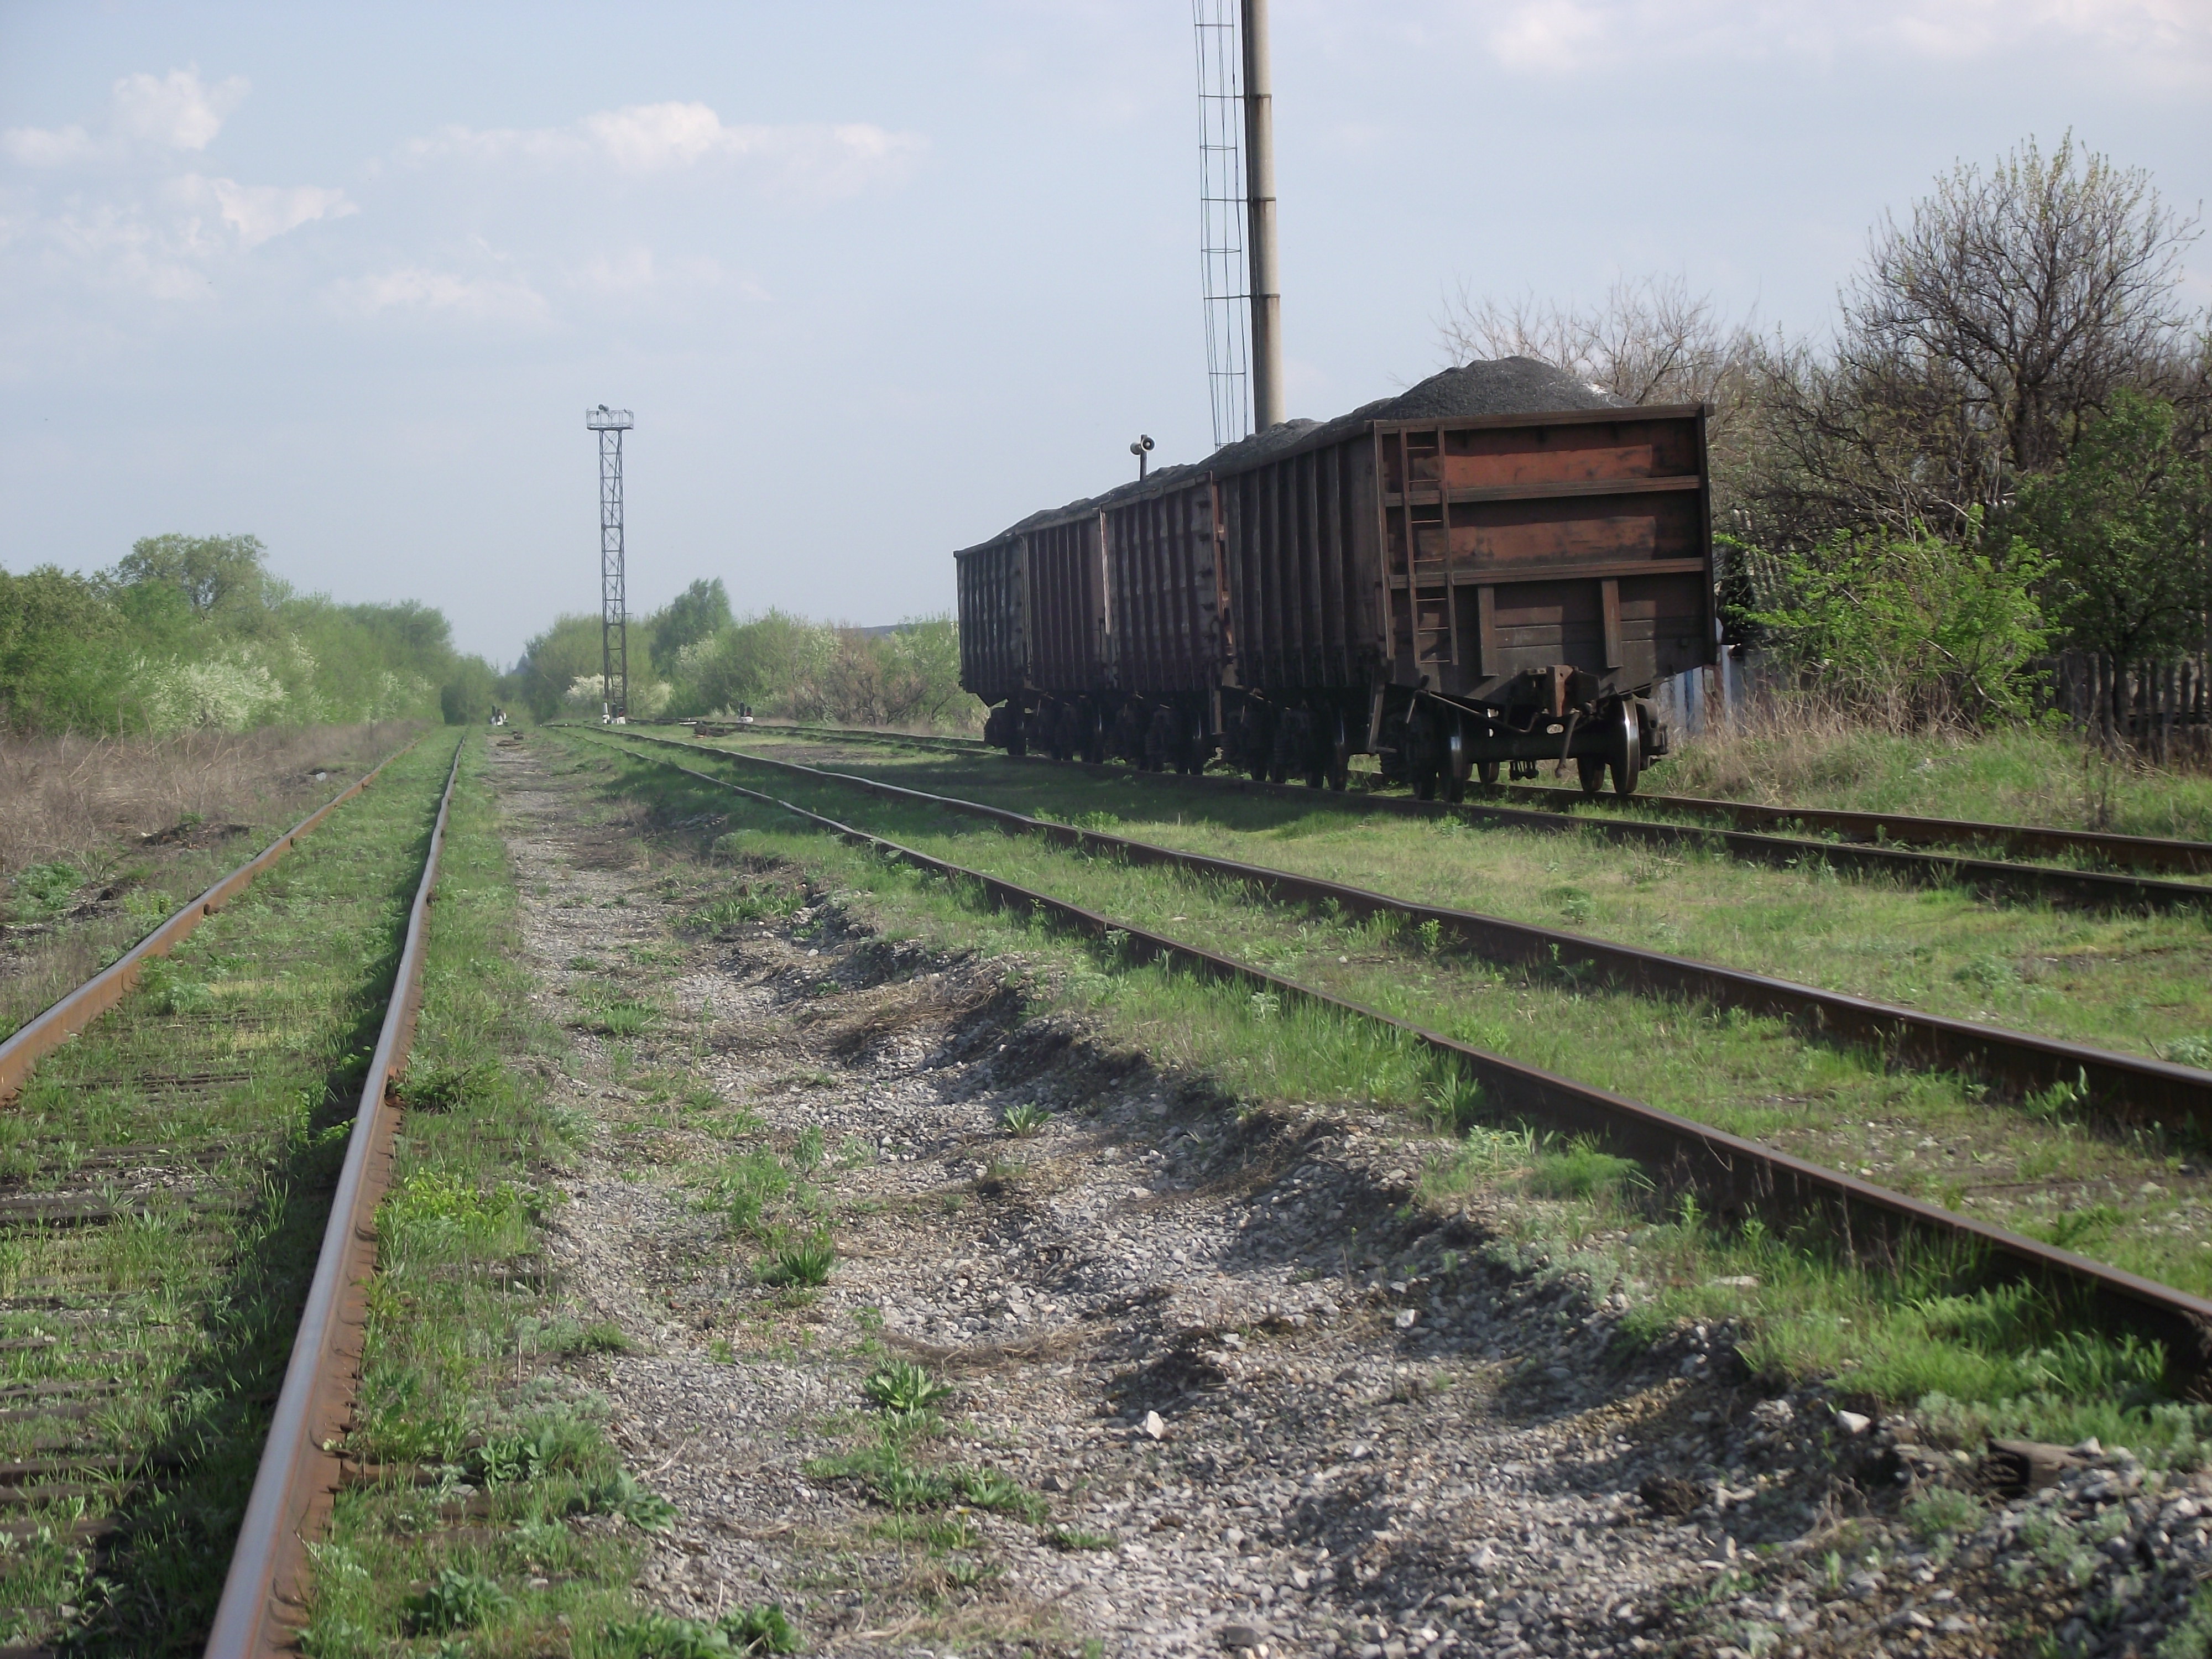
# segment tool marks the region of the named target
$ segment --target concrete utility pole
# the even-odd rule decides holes
[[[1250,276],[1251,374],[1255,430],[1263,430],[1286,419],[1280,330],[1270,59],[1267,33],[1267,0],[1241,0]]]

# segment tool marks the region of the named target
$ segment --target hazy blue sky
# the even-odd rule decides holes
[[[628,476],[632,606],[643,611],[700,574],[723,577],[736,602],[874,623],[951,604],[951,549],[1124,476],[1140,428],[1174,461],[1209,446],[1198,272],[1194,51],[1188,0],[1003,0],[968,4],[68,4],[0,0],[0,495],[9,505],[0,565],[105,566],[149,532],[257,532],[287,578],[349,600],[419,597],[445,608],[463,645],[507,660],[557,611],[596,607],[595,449],[581,413],[600,400],[635,408]],[[1619,274],[1674,273],[1767,324],[1818,330],[1883,207],[1905,208],[1942,168],[2069,128],[2191,210],[2212,193],[2212,0],[1274,0],[1282,262],[1291,412],[1323,417],[1408,383],[1438,367],[1436,322],[1449,292],[1594,298]],[[2198,246],[2191,290],[2212,304],[2212,250]]]

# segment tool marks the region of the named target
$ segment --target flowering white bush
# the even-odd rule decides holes
[[[642,720],[656,719],[667,709],[673,697],[672,685],[664,681],[634,682],[630,687],[629,718]],[[605,680],[599,673],[574,677],[563,699],[568,713],[597,718],[605,700]]]
[[[236,732],[276,720],[289,697],[284,685],[249,647],[196,662],[149,663],[142,659],[135,665],[132,677],[150,728],[165,734],[188,728],[214,728]]]

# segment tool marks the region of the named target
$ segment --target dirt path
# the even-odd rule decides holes
[[[1176,1654],[1244,1647],[1302,1654],[1731,1652],[1723,1638],[1757,1623],[1754,1649],[1787,1654],[1880,1651],[1879,1620],[1913,1653],[1999,1651],[1993,1613],[1947,1607],[1906,1622],[1899,1610],[1936,1569],[1907,1555],[1873,1587],[1810,1586],[1838,1495],[1832,1420],[1725,1382],[1726,1333],[1696,1331],[1623,1371],[1607,1362],[1620,1303],[1590,1304],[1574,1274],[1500,1267],[1472,1219],[1443,1220],[1410,1203],[1423,1150],[1380,1121],[1346,1109],[1247,1113],[1052,1023],[1022,1020],[1001,961],[944,961],[856,934],[819,898],[707,940],[672,925],[709,885],[697,867],[650,858],[635,825],[591,823],[592,798],[536,744],[493,751],[532,951],[551,1012],[574,1025],[614,988],[670,1012],[635,1044],[580,1033],[575,1098],[590,1120],[589,1152],[566,1179],[549,1247],[581,1318],[618,1325],[633,1348],[583,1361],[633,1468],[681,1511],[644,1566],[641,1588],[670,1611],[699,1617],[770,1599],[799,1614],[813,1651],[964,1650]],[[997,1474],[961,1505],[884,1504],[886,1467],[865,1454],[891,1443],[861,1381],[900,1357],[954,1384],[939,1432],[902,1441],[912,1464]],[[732,1162],[765,1148],[811,1173],[798,1194],[769,1198],[763,1224],[832,1231],[839,1261],[819,1291],[767,1290],[756,1279],[766,1245],[730,1221]],[[1741,1574],[1759,1542],[1807,1564],[1796,1589]],[[1031,1136],[1010,1135],[1001,1115],[1035,1104],[1050,1115]],[[763,895],[796,873],[757,872]]]

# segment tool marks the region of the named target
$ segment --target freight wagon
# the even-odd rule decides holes
[[[1705,412],[1699,406],[1629,406],[1535,361],[1516,357],[1455,368],[1333,422],[1286,422],[1186,465],[1030,519],[957,556],[963,684],[992,708],[986,737],[1006,750],[1196,772],[1217,757],[1257,776],[1343,787],[1352,753],[1375,753],[1385,776],[1427,798],[1573,761],[1583,789],[1632,793],[1643,766],[1667,751],[1668,735],[1646,700],[1657,680],[1717,659]]]

